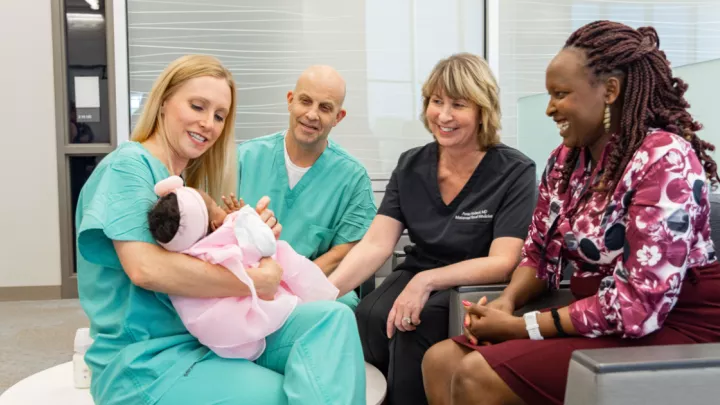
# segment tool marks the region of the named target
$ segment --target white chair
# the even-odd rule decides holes
[[[94,405],[92,398],[88,389],[75,389],[73,382],[73,362],[67,362],[42,371],[24,379],[11,387],[0,396],[0,405]],[[367,384],[366,389],[368,405],[380,405],[384,399],[386,391],[386,380],[380,371],[371,365],[366,363],[366,376]]]

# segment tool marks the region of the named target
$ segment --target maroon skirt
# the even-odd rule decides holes
[[[528,404],[563,404],[569,365],[574,350],[604,348],[720,342],[720,262],[705,267],[689,269],[682,286],[678,302],[666,319],[661,329],[640,339],[627,339],[611,336],[595,338],[578,337],[549,339],[536,341],[526,339],[509,341],[489,346],[474,346],[463,336],[453,337],[454,341],[480,352],[490,365],[514,392]],[[597,293],[602,277],[583,278],[573,277],[571,281],[571,290],[577,300]]]

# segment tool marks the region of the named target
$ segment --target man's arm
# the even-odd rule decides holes
[[[328,251],[314,260],[314,263],[328,276],[334,271],[343,259],[358,242],[352,242],[334,246]]]

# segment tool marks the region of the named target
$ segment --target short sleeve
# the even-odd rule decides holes
[[[495,215],[493,232],[494,238],[507,237],[516,237],[524,240],[528,233],[528,228],[531,222],[536,200],[535,195],[536,191],[535,182],[535,164],[528,164],[518,168],[514,176],[510,176],[507,180],[511,183],[501,205]]]
[[[397,220],[403,224],[405,224],[405,220],[402,213],[398,183],[398,173],[400,169],[398,165],[392,174],[385,191],[383,199],[378,210],[378,214],[387,216]]]
[[[331,245],[334,246],[359,241],[366,233],[377,211],[375,203],[370,179],[364,169],[355,184],[348,206],[343,214]]]
[[[77,241],[78,251],[87,261],[104,266],[120,268],[119,260],[113,246],[113,241],[137,241],[155,243],[149,229],[147,215],[157,198],[153,190],[153,175],[148,163],[139,158],[135,159],[123,157],[95,170],[82,191],[77,214]]]

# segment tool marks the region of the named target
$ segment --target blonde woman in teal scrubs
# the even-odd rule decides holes
[[[188,333],[170,302],[168,294],[201,297],[248,296],[249,289],[226,269],[179,253],[168,252],[156,245],[148,229],[147,213],[157,198],[153,191],[154,184],[172,174],[182,175],[190,187],[202,188],[218,200],[236,187],[234,147],[235,85],[230,73],[214,58],[206,56],[185,56],[173,62],[154,84],[130,142],[121,145],[101,162],[83,188],[77,208],[78,260],[77,269],[80,301],[91,322],[91,332],[95,342],[85,357],[93,373],[91,392],[96,405],[125,404],[168,405],[199,404],[365,404],[365,377],[363,357],[354,315],[348,307],[336,302],[317,302],[299,305],[282,328],[267,338],[267,348],[257,361],[219,358]],[[282,268],[268,258],[256,269],[247,269],[260,296],[271,300],[279,284]],[[257,207],[266,223],[278,234],[280,227],[263,198]]]

